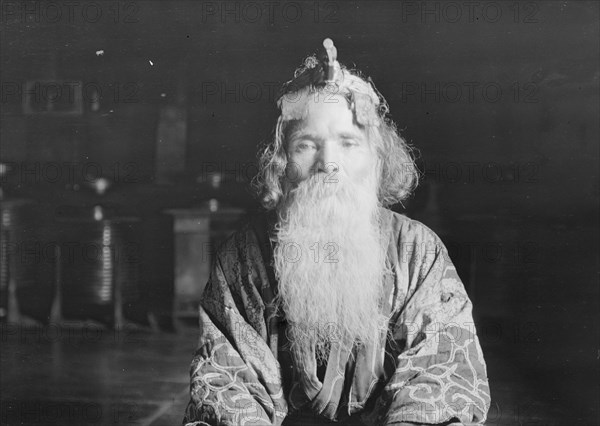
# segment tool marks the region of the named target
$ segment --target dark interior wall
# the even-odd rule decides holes
[[[593,170],[597,153],[598,128],[594,125],[597,109],[597,8],[594,2],[530,2],[517,9],[510,3],[501,2],[492,8],[474,7],[460,7],[461,17],[456,23],[456,11],[439,2],[345,2],[303,3],[285,2],[272,7],[272,24],[264,6],[261,19],[252,23],[255,11],[236,2],[137,2],[121,11],[118,25],[108,9],[99,23],[86,23],[81,11],[53,25],[42,13],[40,22],[22,23],[18,5],[13,15],[4,10],[3,65],[4,110],[12,124],[3,127],[4,160],[63,160],[69,155],[106,161],[136,161],[144,178],[152,176],[157,108],[182,99],[189,109],[187,170],[192,174],[203,170],[205,163],[246,162],[254,157],[257,142],[269,137],[274,117],[273,98],[279,84],[290,78],[304,56],[314,52],[326,35],[335,39],[341,59],[371,75],[391,106],[391,113],[409,141],[422,151],[424,160],[452,200],[476,192],[489,195],[492,184],[511,180],[516,183],[469,207],[489,212],[502,192],[506,204],[537,213],[573,213],[592,208],[598,181],[587,170]],[[100,111],[75,120],[62,119],[64,124],[38,122],[38,117],[20,117],[20,97],[10,96],[9,85],[36,78],[83,81],[89,93],[91,83],[97,83],[102,92]],[[293,23],[296,8],[302,15]],[[494,7],[501,16],[494,19]],[[468,199],[454,206],[468,205]],[[470,191],[462,190],[466,181]],[[82,127],[77,133],[73,123]]]
[[[118,17],[106,6],[98,23],[86,22],[78,8],[72,20],[66,16],[54,23],[40,15],[39,23],[3,6],[2,63],[2,162],[99,162],[106,171],[118,164],[134,164],[136,180],[122,189],[116,202],[144,209],[194,203],[209,196],[192,183],[209,169],[220,169],[234,182],[221,196],[242,206],[255,206],[250,196],[237,196],[252,173],[257,143],[269,137],[277,113],[272,101],[279,85],[290,78],[304,57],[316,51],[326,36],[335,40],[341,62],[357,67],[372,78],[390,105],[391,115],[408,141],[419,149],[425,177],[421,188],[408,206],[410,214],[428,224],[456,249],[458,270],[468,283],[478,316],[490,325],[483,334],[484,345],[500,337],[510,356],[554,397],[573,407],[583,419],[595,405],[594,392],[579,392],[578,388],[597,390],[597,345],[589,335],[597,336],[598,264],[598,101],[599,3],[554,1],[461,3],[429,2],[286,2],[248,6],[241,2],[133,1],[122,5]],[[50,118],[22,114],[22,94],[12,95],[12,90],[30,79],[69,80],[99,83],[103,95],[97,112],[85,98],[82,116]],[[153,185],[157,120],[162,106],[177,105],[187,109],[186,172],[176,188]],[[27,194],[8,176],[8,193],[17,196],[50,197],[27,184]],[[65,187],[44,183],[51,188],[51,200],[63,199]],[[466,251],[477,266],[473,271],[462,265]]]

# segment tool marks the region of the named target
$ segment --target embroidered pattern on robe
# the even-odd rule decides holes
[[[387,425],[412,424],[483,424],[490,406],[490,394],[485,363],[472,317],[472,305],[443,244],[437,235],[423,224],[383,208],[384,230],[389,236],[387,261],[391,272],[384,279],[386,298],[381,309],[392,317],[387,335],[382,334],[379,344],[355,350],[353,354],[336,343],[332,345],[323,382],[294,369],[292,375],[281,374],[290,370],[290,363],[281,350],[283,336],[280,319],[274,314],[272,303],[277,289],[271,265],[272,255],[269,237],[274,218],[273,214],[257,216],[225,242],[217,253],[200,308],[200,338],[190,371],[190,399],[183,422],[187,426],[214,425],[287,425],[310,418],[310,424],[335,420],[343,424]]]

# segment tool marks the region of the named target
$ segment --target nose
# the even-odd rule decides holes
[[[325,142],[321,147],[318,153],[317,164],[317,171],[325,173],[334,173],[339,171],[340,165],[340,158],[339,153],[337,149],[333,143]]]

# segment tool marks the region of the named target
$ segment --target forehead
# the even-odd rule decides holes
[[[303,129],[309,129],[315,132],[337,132],[342,131],[346,132],[350,131],[358,134],[362,134],[362,127],[356,121],[353,113],[346,98],[340,95],[327,95],[314,93],[302,98],[299,103],[295,105],[296,109],[293,120],[290,120],[287,134],[296,133]]]
[[[342,120],[349,117],[352,118],[352,112],[348,101],[343,95],[336,95],[319,93],[315,93],[305,98],[304,102],[306,103],[305,112],[306,118],[311,118],[316,115],[321,116],[326,115],[331,118],[335,118]]]

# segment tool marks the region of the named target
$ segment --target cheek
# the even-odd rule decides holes
[[[313,159],[312,159],[307,155],[296,155],[292,154],[288,156],[288,162],[286,168],[286,176],[288,180],[292,182],[296,182],[301,181],[307,179],[310,175],[310,171],[314,163]]]
[[[351,161],[349,163],[349,173],[355,178],[361,180],[369,176],[377,165],[377,158],[373,153],[369,152],[361,155],[357,156]]]

